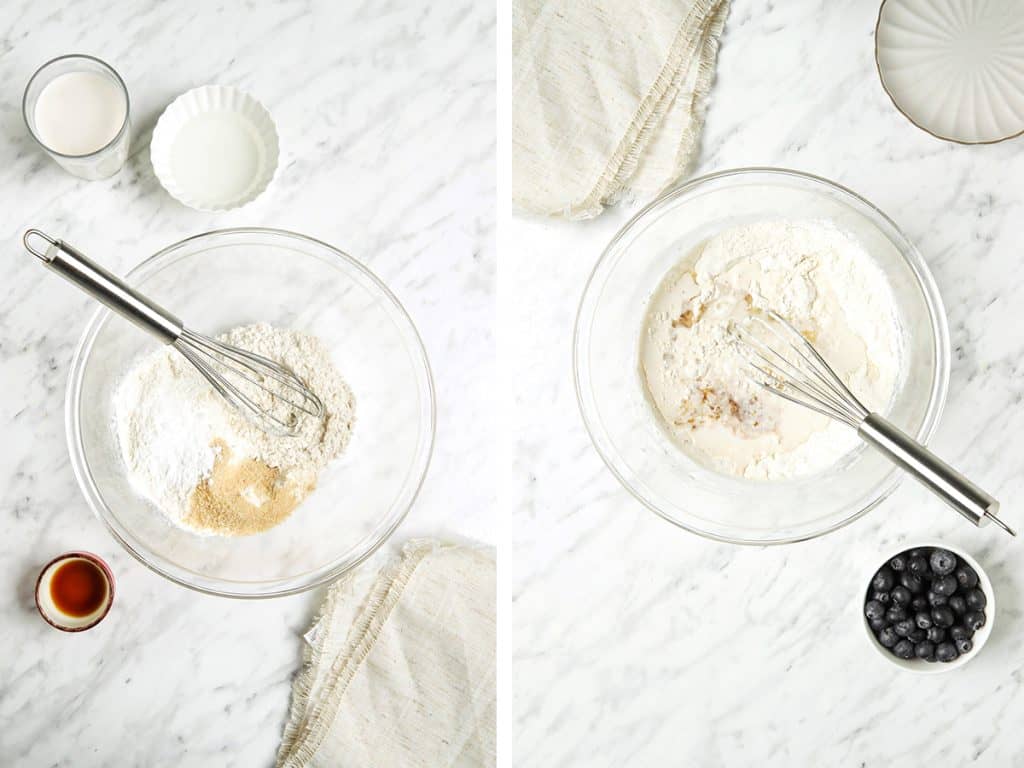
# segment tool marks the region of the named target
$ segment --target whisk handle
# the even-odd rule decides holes
[[[121,279],[94,262],[68,243],[54,239],[35,229],[29,229],[23,239],[26,249],[39,258],[47,267],[78,287],[111,309],[167,343],[171,343],[178,339],[183,330],[183,323],[172,314],[128,285]],[[38,239],[48,243],[42,250],[32,242]]]
[[[912,475],[964,517],[979,527],[994,521],[1011,533],[996,515],[999,509],[999,502],[993,497],[936,456],[926,448],[877,414],[871,414],[859,425],[858,432],[862,438]]]

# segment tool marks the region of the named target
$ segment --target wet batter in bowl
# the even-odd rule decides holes
[[[696,460],[725,474],[776,481],[813,474],[835,463],[860,443],[854,431],[762,390],[742,373],[744,364],[729,340],[728,325],[769,307],[784,316],[812,342],[869,409],[884,411],[895,392],[899,369],[899,328],[894,298],[883,273],[857,241],[828,222],[771,220],[734,227],[715,235],[689,253],[664,278],[651,300],[640,344],[641,372],[650,401],[672,437]]]

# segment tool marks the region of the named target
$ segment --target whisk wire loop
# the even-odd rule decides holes
[[[267,379],[277,383],[290,394],[299,397],[298,402],[279,391],[272,391],[271,394],[293,408],[315,418],[321,418],[324,410],[322,402],[290,369],[265,357],[232,345],[216,341],[186,328],[181,336],[215,366],[223,370],[225,375],[235,376],[255,386],[266,389]]]
[[[739,351],[751,367],[750,377],[759,386],[796,404],[803,406],[856,428],[869,413],[807,339],[789,322],[773,311],[768,311],[767,317],[752,316],[750,326],[771,337],[769,342],[752,333],[750,328],[736,328]],[[792,354],[783,354],[779,349],[789,350]],[[777,347],[770,342],[777,341]]]

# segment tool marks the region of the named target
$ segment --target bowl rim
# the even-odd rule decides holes
[[[420,473],[412,488],[404,509],[372,543],[368,549],[349,563],[329,567],[309,582],[284,588],[259,591],[231,589],[224,585],[270,585],[295,578],[247,582],[201,577],[204,583],[190,581],[171,568],[152,562],[141,550],[148,551],[145,547],[131,542],[127,533],[112,522],[112,514],[96,484],[86,460],[79,416],[79,406],[85,366],[98,334],[114,313],[102,306],[92,314],[83,331],[71,362],[65,394],[65,431],[72,468],[80,488],[94,514],[128,553],[150,570],[177,584],[202,593],[239,599],[268,599],[301,593],[331,582],[357,567],[379,550],[404,520],[415,503],[428,474],[436,441],[437,404],[433,374],[422,337],[407,310],[383,281],[358,260],[341,250],[321,240],[288,230],[262,227],[237,227],[210,230],[180,240],[158,251],[135,266],[124,275],[127,281],[194,242],[220,235],[267,235],[316,244],[356,269],[386,298],[406,321],[416,343],[413,349],[424,368],[429,422]],[[180,574],[194,572],[181,567]]]
[[[592,286],[606,260],[622,239],[651,213],[707,183],[732,177],[761,175],[793,178],[830,188],[868,209],[901,237],[907,247],[898,249],[903,260],[911,270],[923,295],[931,318],[936,364],[927,409],[915,439],[925,445],[934,433],[943,410],[948,390],[951,356],[948,325],[940,293],[929,268],[915,245],[889,216],[872,203],[849,188],[823,177],[790,168],[767,166],[748,166],[715,171],[689,180],[667,191],[643,207],[623,225],[604,248],[587,279],[579,301],[573,334],[572,353],[573,377],[577,403],[588,437],[603,462],[620,483],[635,499],[660,517],[678,527],[707,539],[724,543],[753,546],[776,546],[811,540],[828,534],[847,526],[879,505],[895,491],[904,475],[895,464],[883,477],[867,502],[848,516],[820,530],[781,537],[753,539],[711,532],[672,516],[644,496],[616,466],[615,459],[603,450],[588,417],[588,408],[581,378],[581,352],[583,316]]]
[[[928,541],[922,543],[903,545],[893,550],[875,565],[860,583],[867,586],[858,594],[857,608],[861,625],[868,636],[868,641],[877,652],[895,667],[914,674],[931,675],[945,673],[964,666],[977,656],[987,643],[992,631],[996,615],[996,600],[994,588],[988,575],[975,558],[960,547],[937,541]],[[985,608],[986,624],[973,636],[980,639],[970,652],[950,662],[921,662],[915,659],[905,660],[896,657],[880,644],[872,631],[864,614],[865,598],[874,574],[895,556],[909,550],[919,548],[937,548],[949,551],[975,570],[979,577],[979,584],[988,601]]]

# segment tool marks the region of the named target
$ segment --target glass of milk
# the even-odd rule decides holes
[[[70,173],[82,178],[92,180],[107,178],[118,172],[127,158],[130,140],[129,95],[124,82],[114,69],[101,60],[85,55],[66,55],[51,60],[37,70],[26,87],[23,102],[23,114],[29,132],[54,160]]]

